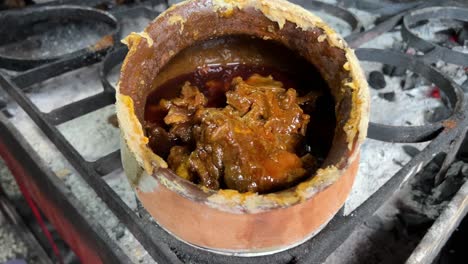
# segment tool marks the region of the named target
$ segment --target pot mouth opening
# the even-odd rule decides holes
[[[336,99],[341,99],[339,87],[331,87],[316,67],[298,53],[275,41],[240,34],[217,37],[197,42],[175,55],[154,77],[151,87],[146,93],[145,102],[139,107],[144,107],[142,124],[149,140],[148,147],[167,162],[171,171],[180,177],[207,188],[225,190],[233,189],[241,192],[273,193],[297,186],[301,182],[309,180],[314,176],[319,168],[323,169],[334,162],[328,159],[335,137],[335,130],[344,130],[337,121],[337,115],[344,114],[337,111]],[[244,138],[227,136],[213,144],[200,145],[201,136],[192,136],[196,134],[205,133],[216,120],[203,126],[199,121],[192,121],[199,112],[210,113],[211,109],[219,109],[235,108],[230,100],[225,95],[239,89],[237,77],[247,83],[257,76],[262,83],[269,79],[274,83],[280,82],[285,92],[291,88],[296,92],[297,100],[302,102],[297,105],[302,113],[308,116],[308,121],[304,123],[303,135],[298,130],[293,139],[284,137],[278,140],[295,140],[294,144],[286,145],[302,164],[303,171],[282,181],[270,182],[265,183],[269,176],[260,180],[248,179],[249,175],[241,175],[241,179],[229,173],[225,166],[258,166],[262,161],[249,163],[248,157],[254,158],[265,153],[248,151],[246,147],[265,146],[258,137],[265,137],[259,130],[247,144]],[[187,97],[183,101],[182,90],[187,91],[187,85],[197,89],[206,99],[204,111],[192,110],[199,106],[181,104],[195,101]],[[240,114],[244,120],[260,102],[254,101],[247,112]],[[253,97],[243,97],[242,100],[253,100]],[[277,94],[277,98],[284,98],[285,94]],[[182,121],[172,120],[175,118],[186,118]],[[270,166],[279,167],[274,161]],[[235,161],[231,162],[228,157],[234,157]],[[267,126],[268,121],[259,124]],[[234,124],[230,129],[238,129]],[[266,97],[256,99],[264,101]],[[246,172],[240,168],[237,172]]]

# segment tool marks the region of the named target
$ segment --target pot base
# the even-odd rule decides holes
[[[315,231],[311,234],[302,240],[296,243],[285,247],[277,248],[265,249],[261,251],[255,250],[238,251],[228,250],[222,250],[209,248],[198,246],[189,242],[185,241],[172,233],[168,230],[156,222],[162,229],[179,241],[185,244],[198,249],[209,252],[221,255],[229,256],[242,257],[257,257],[271,255],[286,251],[290,249],[294,248],[306,242],[311,239],[321,231],[334,217],[338,213],[340,209],[334,213],[332,217],[329,219],[321,226]]]
[[[312,198],[296,205],[284,208],[280,208],[258,213],[248,213],[230,212],[211,207],[203,202],[190,200],[168,189],[156,179],[152,176],[143,175],[155,182],[152,190],[136,188],[137,196],[145,208],[162,228],[182,242],[198,248],[219,254],[250,257],[273,254],[292,248],[303,243],[318,233],[334,216],[344,204],[351,190],[359,163],[359,155],[336,182],[315,194]]]

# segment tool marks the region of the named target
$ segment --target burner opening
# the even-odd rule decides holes
[[[17,32],[14,30],[15,37],[8,42],[2,41],[0,48],[0,55],[9,57],[13,57],[25,59],[42,59],[50,57],[61,56],[95,44],[111,31],[111,26],[104,24],[97,24],[93,21],[77,20],[70,20],[46,21],[36,22],[33,24],[27,24]]]
[[[8,15],[0,18],[0,31],[4,32],[0,41],[0,61],[3,67],[14,70],[23,70],[73,54],[90,53],[101,51],[111,47],[114,43],[116,35],[119,29],[117,21],[109,14],[89,8],[77,7],[68,7],[56,6],[58,7],[38,8],[34,8],[12,12]]]

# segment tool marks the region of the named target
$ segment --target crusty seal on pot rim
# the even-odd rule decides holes
[[[116,108],[122,136],[122,158],[126,174],[142,204],[160,225],[179,239],[193,245],[223,253],[263,254],[289,248],[309,238],[320,230],[342,206],[350,191],[358,168],[360,147],[366,136],[368,122],[369,100],[367,84],[354,52],[337,33],[318,17],[298,6],[283,0],[193,0],[174,5],[151,22],[144,32],[130,34],[124,41],[130,49],[123,64],[116,96]],[[145,103],[148,95],[154,88],[153,83],[158,74],[173,57],[192,45],[214,38],[237,35],[246,35],[261,39],[278,42],[300,55],[316,67],[328,85],[335,101],[336,125],[331,149],[321,168],[313,175],[293,188],[269,194],[241,193],[234,190],[211,190],[201,187],[179,177],[169,169],[166,161],[152,152],[143,128]]]

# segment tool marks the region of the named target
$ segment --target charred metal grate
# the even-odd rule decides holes
[[[179,263],[184,262],[199,263],[318,263],[323,261],[338,247],[342,244],[355,228],[384,204],[400,187],[409,178],[414,175],[437,154],[443,152],[448,154],[441,171],[445,171],[455,157],[456,151],[464,139],[468,124],[468,110],[459,86],[419,58],[385,50],[359,49],[355,52],[361,60],[379,62],[408,69],[421,75],[437,85],[443,92],[452,111],[451,117],[433,124],[415,127],[392,126],[370,123],[369,138],[390,142],[414,142],[431,141],[427,147],[413,158],[377,191],[348,216],[338,213],[320,233],[305,243],[289,250],[272,255],[249,258],[219,255],[198,249],[181,242],[173,237],[157,225],[143,208],[139,208],[139,215],[127,206],[102,177],[121,167],[119,151],[113,152],[92,162],[86,160],[72,145],[57,128],[58,125],[89,113],[114,103],[114,89],[107,79],[109,72],[123,60],[127,49],[115,44],[113,51],[102,64],[100,74],[103,88],[100,93],[66,105],[45,114],[27,97],[24,91],[30,85],[44,81],[67,72],[100,62],[107,50],[86,53],[79,56],[67,56],[38,66],[34,64],[32,68],[13,77],[0,73],[0,85],[21,107],[53,143],[70,163],[138,240],[155,260],[160,263]],[[392,29],[398,24],[406,13],[401,13],[388,19],[370,30],[361,33],[359,22],[341,11],[320,3],[313,3],[314,7],[327,8],[327,12],[333,13],[342,17],[352,25],[353,34],[347,38],[352,46],[356,47],[383,33]],[[19,146],[16,154],[20,156],[29,156],[32,149],[25,147],[26,142],[11,125],[3,125],[7,122],[3,117],[0,133],[13,140]],[[107,259],[114,260],[119,256],[121,263],[130,261],[104,234],[98,232],[97,239],[108,249],[101,251]],[[31,167],[31,173],[38,171],[37,177],[44,177],[44,181],[50,181],[53,175],[41,165]],[[49,187],[48,191],[53,191],[55,196],[67,200],[67,194],[62,189]],[[29,158],[33,162],[39,163],[38,158]],[[119,10],[120,14],[134,10]],[[75,224],[88,225],[81,220]],[[67,202],[64,207],[75,206]]]

